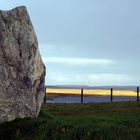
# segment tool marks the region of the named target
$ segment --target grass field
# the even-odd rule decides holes
[[[57,88],[59,89],[53,88],[48,88],[47,87],[46,92],[51,94],[52,93],[67,94],[81,94],[81,90],[79,89],[61,89]],[[84,89],[84,95],[110,95],[110,92],[112,91],[108,90],[101,90],[97,89],[99,90],[95,89],[94,90],[92,89]],[[114,90],[113,93],[114,96],[137,96],[137,93],[135,91],[127,90]]]
[[[139,140],[140,136],[140,102],[115,102],[113,103],[99,103],[77,104],[47,104],[43,105],[40,114],[38,118],[32,119],[14,120],[16,121],[0,124],[0,140]]]

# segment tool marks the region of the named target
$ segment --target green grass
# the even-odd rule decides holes
[[[140,136],[140,102],[116,102],[112,103],[99,103],[77,104],[49,104],[43,105],[40,114],[38,118],[33,119],[25,118],[27,119],[17,120],[11,122],[0,124],[0,140],[57,140],[139,140]]]

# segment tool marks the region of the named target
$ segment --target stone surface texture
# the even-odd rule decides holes
[[[38,44],[34,29],[26,9],[26,7],[22,6],[14,9],[10,11],[0,11],[0,122],[10,121],[16,118],[32,117],[36,117],[39,113],[41,105],[43,101],[44,96],[45,74],[45,67],[41,59],[40,52],[39,54]]]

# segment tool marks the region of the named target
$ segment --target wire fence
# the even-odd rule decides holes
[[[50,87],[52,88],[46,87],[45,91],[46,95],[45,93],[44,103],[78,103],[95,102],[105,102],[122,101],[139,101],[139,87],[127,88],[100,88],[102,89],[98,88],[89,89],[85,88],[78,89],[68,88],[64,88]]]

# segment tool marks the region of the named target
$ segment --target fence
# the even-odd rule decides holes
[[[114,94],[113,94],[116,89],[110,88],[110,102],[113,102],[114,100]],[[88,90],[86,89],[82,89],[84,88],[78,90],[80,90],[81,91],[80,96],[80,102],[83,103],[84,103],[84,90]],[[136,87],[136,101],[139,101],[139,87]],[[45,92],[46,93],[44,99],[44,103],[46,103],[47,99],[47,94],[51,94],[51,92],[47,92],[47,88],[46,87]],[[57,93],[55,94],[59,94],[61,93]],[[65,93],[64,93],[65,95],[67,94]],[[64,89],[63,87],[62,89]],[[68,88],[67,90],[69,90]],[[92,90],[94,90],[93,88]],[[55,88],[54,87],[54,89],[55,89]]]

